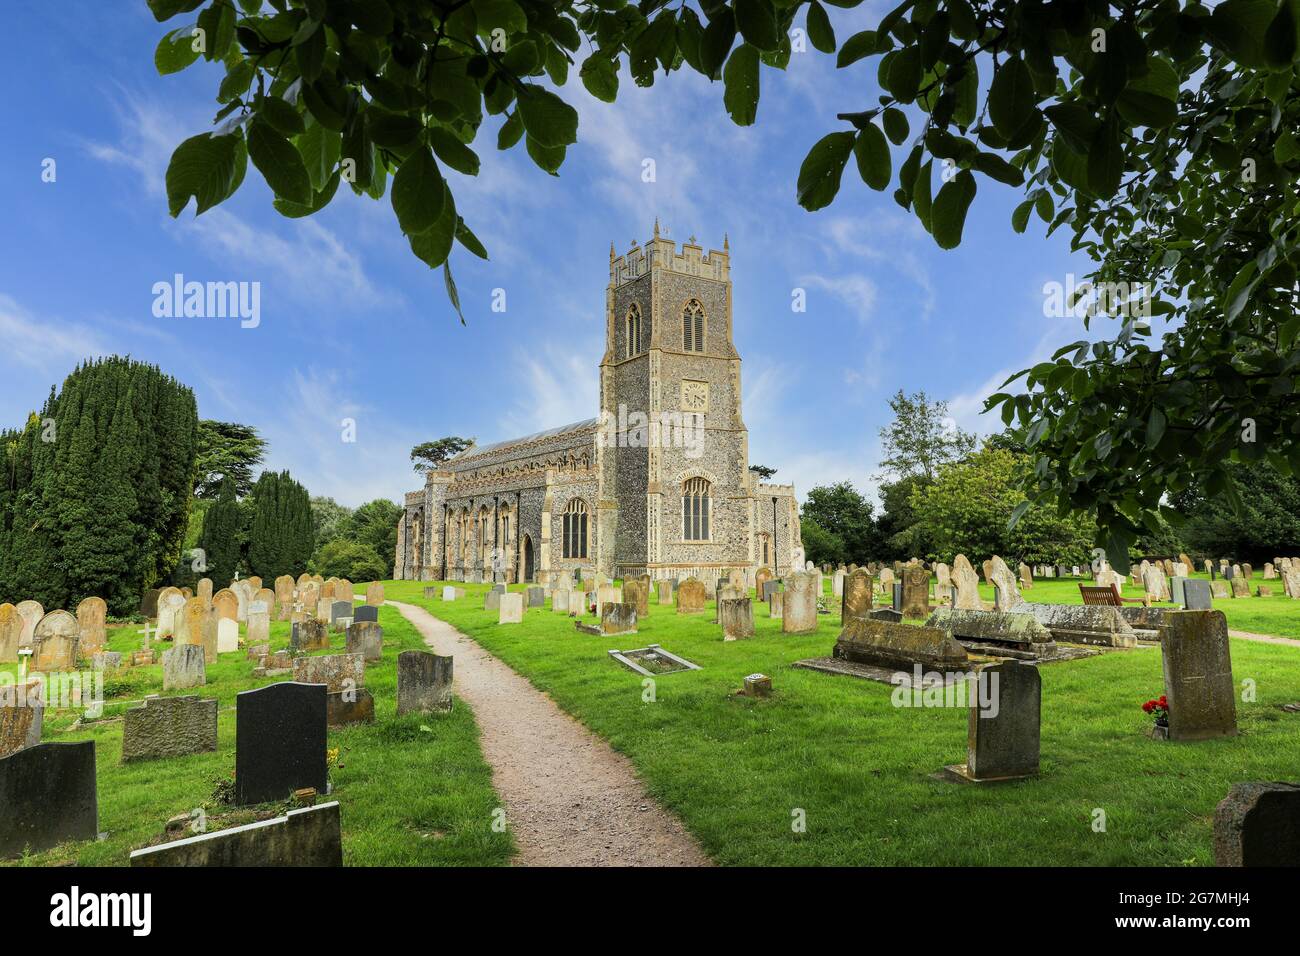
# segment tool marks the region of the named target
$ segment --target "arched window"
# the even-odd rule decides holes
[[[630,308],[627,318],[627,337],[626,341],[627,351],[627,357],[635,356],[641,352],[642,338],[642,322],[641,313],[638,305],[634,303]]]
[[[700,352],[704,351],[704,341],[705,321],[703,307],[697,299],[691,299],[685,305],[682,316],[683,320],[683,350],[688,351]]]
[[[587,538],[588,530],[588,513],[584,500],[575,497],[569,503],[563,515],[562,555],[567,559],[586,559],[588,552]]]
[[[485,504],[480,510],[478,521],[479,553],[479,562],[486,567],[489,562],[489,534],[491,527],[491,513]]]
[[[761,559],[761,564],[770,568],[769,552],[770,554],[770,536],[766,533],[760,533]]]
[[[710,501],[709,495],[710,485],[705,478],[695,477],[684,482],[682,494],[683,540],[710,540],[709,523]]]

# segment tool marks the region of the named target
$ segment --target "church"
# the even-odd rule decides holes
[[[710,583],[739,569],[751,583],[758,568],[767,567],[779,575],[804,566],[794,485],[763,483],[749,470],[748,435],[741,404],[741,360],[734,343],[729,241],[706,253],[693,239],[680,246],[661,235],[657,219],[652,239],[618,257],[611,245],[606,304],[606,345],[600,365],[600,399],[596,417],[508,441],[470,447],[427,473],[424,487],[406,495],[398,532],[394,574],[397,579],[553,583],[583,570],[616,579],[647,574],[653,579],[695,577]]]

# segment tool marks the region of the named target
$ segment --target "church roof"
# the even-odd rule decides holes
[[[591,418],[521,437],[480,446],[476,444],[448,461],[448,465],[455,465],[478,457],[482,455],[507,449],[512,446],[520,446],[542,440],[581,432],[593,428],[599,424],[599,418]]]

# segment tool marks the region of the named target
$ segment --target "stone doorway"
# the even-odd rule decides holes
[[[530,536],[525,535],[522,543],[523,561],[523,581],[531,583],[534,579],[534,553],[532,541]]]

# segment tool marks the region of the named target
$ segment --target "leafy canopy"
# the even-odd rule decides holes
[[[447,436],[437,440],[420,443],[411,449],[410,458],[416,471],[421,473],[438,468],[440,464],[463,451],[473,444],[474,440],[455,436]]]
[[[386,192],[413,253],[432,268],[442,267],[449,299],[460,312],[448,256],[456,243],[481,258],[488,253],[458,213],[444,170],[476,175],[476,145],[486,115],[501,117],[495,145],[521,144],[538,168],[555,175],[578,136],[578,113],[551,90],[578,78],[596,98],[613,101],[624,63],[637,86],[685,66],[721,82],[723,108],[738,125],[757,121],[763,68],[785,69],[799,17],[809,43],[858,77],[873,71],[882,95],[838,116],[842,125],[814,143],[797,176],[795,195],[806,210],[833,203],[851,157],[859,176],[870,189],[892,190],[943,249],[959,245],[981,180],[1025,190],[1010,223],[1022,233],[1036,215],[1049,234],[1065,226],[1074,247],[1093,258],[1094,314],[1125,313],[1113,340],[1081,341],[1018,376],[1026,392],[993,394],[988,404],[1016,423],[1035,459],[1028,481],[1035,499],[1095,513],[1112,561],[1126,569],[1128,547],[1145,530],[1176,519],[1162,499],[1203,479],[1212,492],[1234,496],[1225,465],[1234,460],[1267,461],[1288,475],[1300,464],[1300,412],[1293,401],[1300,199],[1300,0],[1225,0],[1212,7],[1178,0],[904,0],[871,28],[838,39],[822,0],[147,0],[158,21],[199,11],[160,40],[154,62],[163,74],[183,70],[200,56],[224,66],[213,133],[196,135],[177,146],[165,178],[172,216],[194,199],[198,214],[239,189],[251,158],[289,217],[312,215],[333,200],[340,184],[379,200]],[[1147,289],[1136,310],[1181,321],[1157,343],[1133,315],[1135,289]],[[856,8],[863,0],[827,0],[833,6]]]

